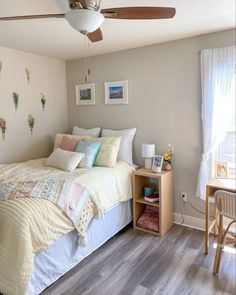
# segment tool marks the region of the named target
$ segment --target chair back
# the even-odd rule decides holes
[[[219,214],[220,214],[231,219],[236,220],[236,194],[234,193],[229,192],[221,190],[219,190],[215,192],[214,197],[215,201]]]

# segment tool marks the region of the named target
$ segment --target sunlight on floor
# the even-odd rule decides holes
[[[224,246],[224,247],[223,251],[234,254],[236,254],[236,249],[234,247]],[[213,248],[216,249],[217,247],[217,243],[213,243]]]

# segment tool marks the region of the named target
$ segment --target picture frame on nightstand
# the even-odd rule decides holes
[[[157,155],[155,155],[153,159],[152,169],[154,171],[152,172],[159,173],[162,171],[163,161],[163,156]]]

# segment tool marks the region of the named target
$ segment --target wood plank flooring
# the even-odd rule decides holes
[[[135,232],[130,226],[115,236],[104,245],[84,260],[77,266],[42,293],[40,295],[135,295],[185,295],[189,294],[198,295],[221,295],[236,294],[236,255],[231,253],[223,253],[219,277],[212,276],[212,270],[215,252],[213,248],[213,237],[211,237],[209,254],[205,257],[204,252],[204,233],[197,230],[175,225],[164,237],[157,237],[145,233]]]

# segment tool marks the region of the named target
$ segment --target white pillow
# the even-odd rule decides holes
[[[100,133],[101,128],[99,127],[94,128],[90,129],[85,129],[75,126],[74,126],[72,134],[74,135],[85,136],[89,136],[98,138]]]
[[[117,161],[124,161],[131,165],[135,165],[133,163],[132,155],[133,145],[133,140],[136,132],[136,128],[130,128],[132,129],[116,130],[102,129],[102,137],[121,137],[121,141],[118,153]]]
[[[84,156],[84,153],[80,153],[63,150],[59,148],[57,148],[57,149],[53,151],[51,155],[45,160],[44,165],[45,166],[57,168],[62,170],[71,172],[75,170],[75,169],[78,165]]]

